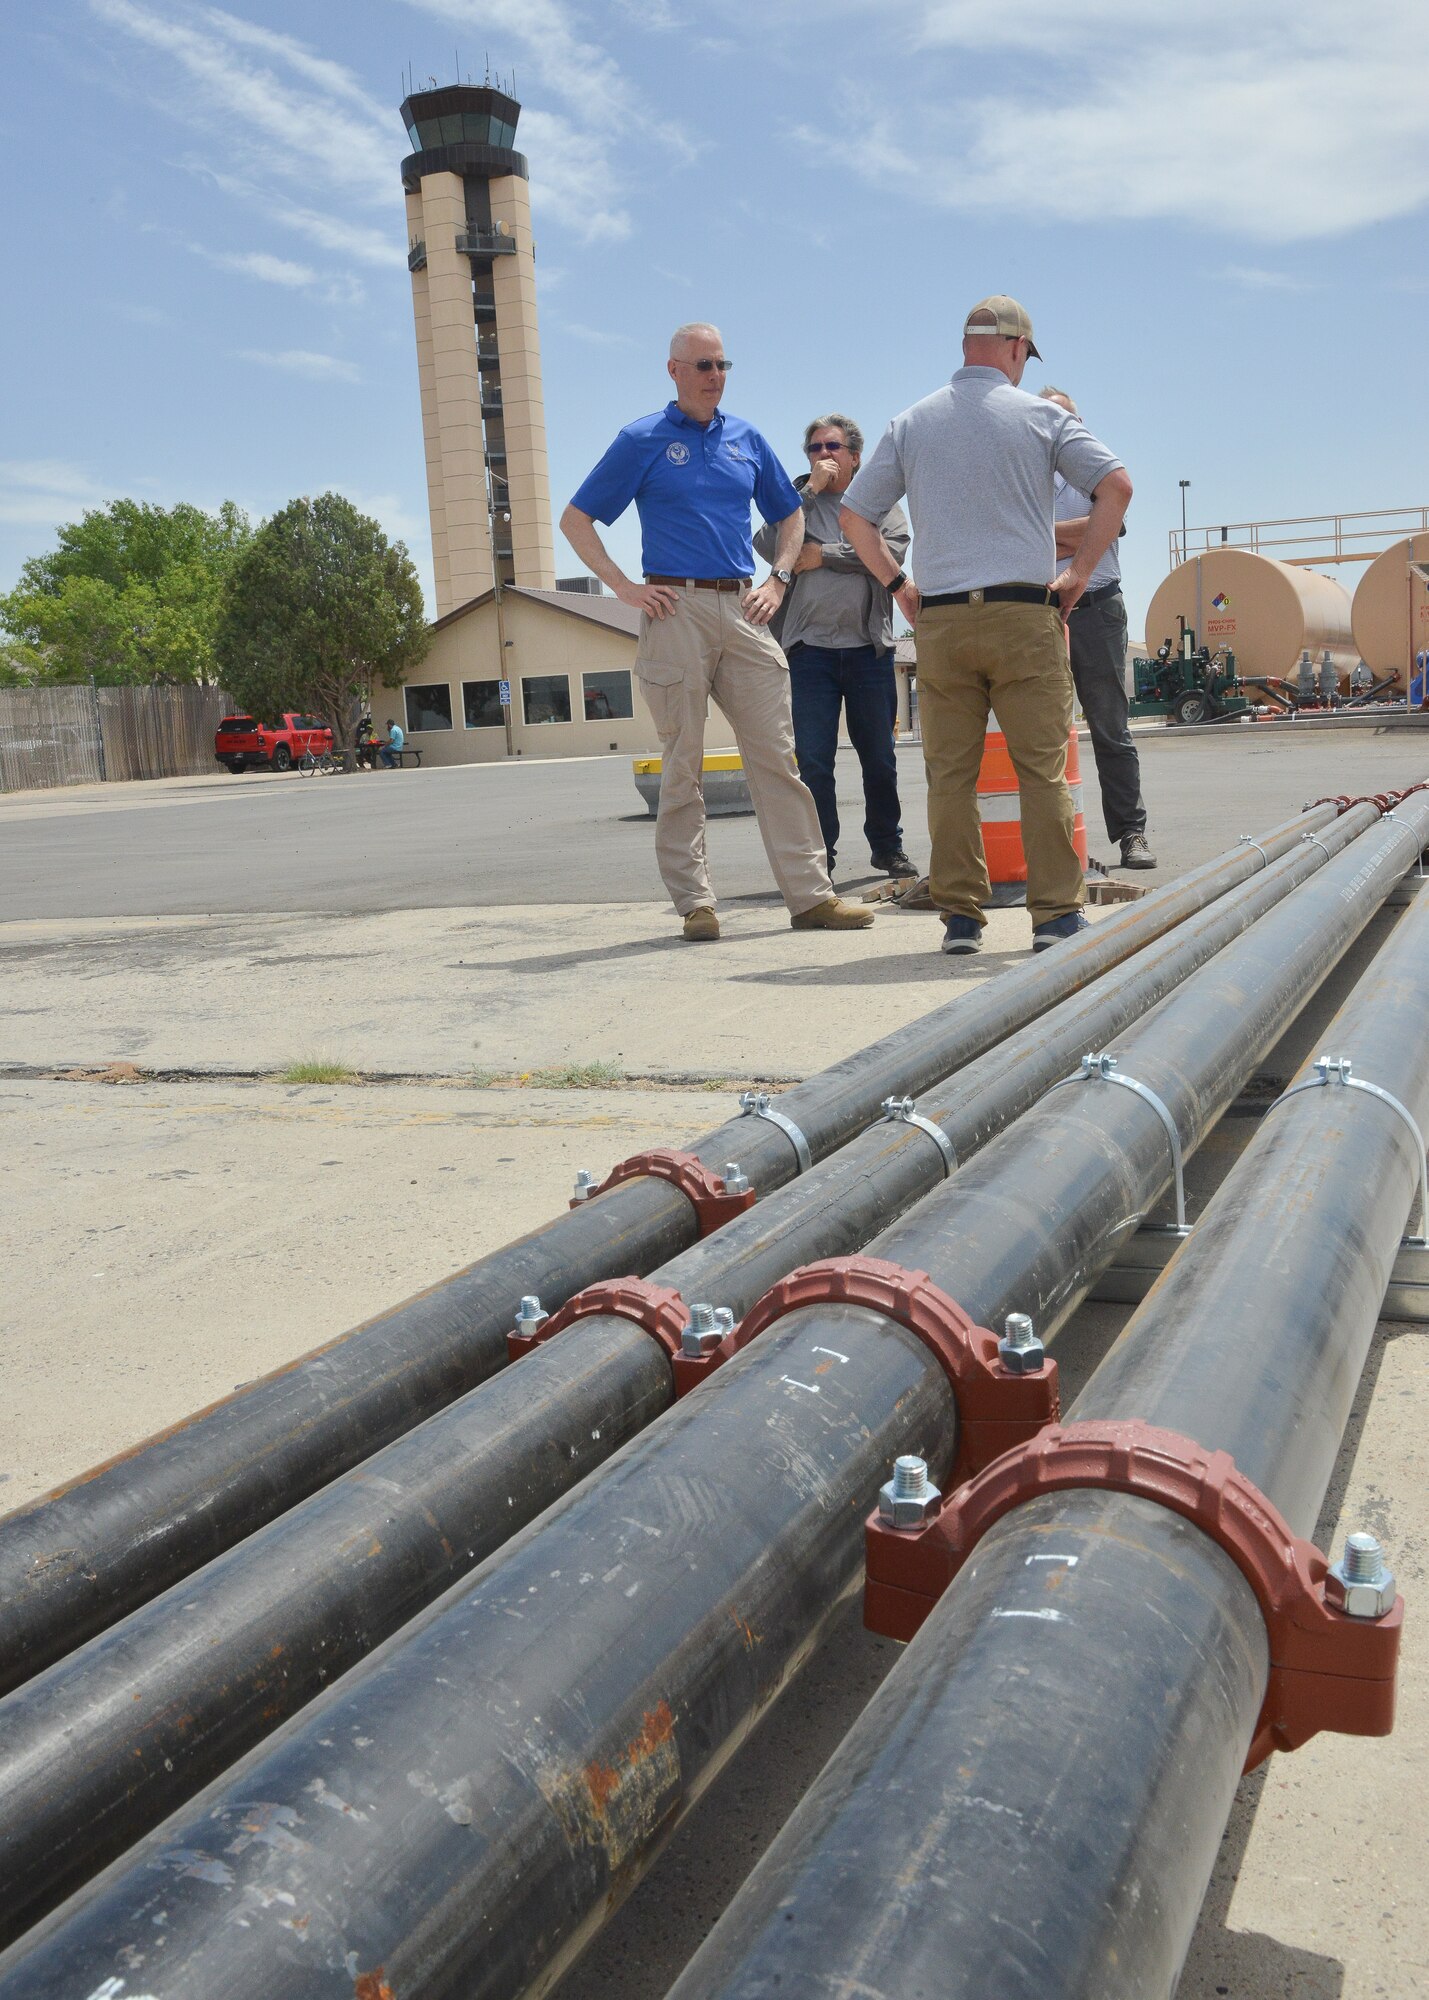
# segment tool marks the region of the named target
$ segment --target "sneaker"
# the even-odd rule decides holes
[[[873,911],[834,896],[791,916],[791,927],[796,930],[848,930],[868,927],[874,922]]]
[[[955,914],[945,917],[945,931],[940,950],[945,954],[956,955],[977,953],[981,950],[982,938],[982,925],[975,920],[962,915]]]
[[[1121,837],[1121,866],[1136,869],[1153,869],[1158,865],[1143,833],[1132,833]]]
[[[683,936],[686,941],[717,941],[720,937],[720,925],[714,910],[706,906],[698,906],[685,917],[683,925]]]
[[[1077,909],[1056,918],[1047,920],[1033,929],[1032,951],[1039,952],[1051,947],[1058,942],[1088,930],[1090,926],[1082,911]]]
[[[893,878],[916,877],[919,871],[900,846],[881,855],[871,856],[871,865]]]

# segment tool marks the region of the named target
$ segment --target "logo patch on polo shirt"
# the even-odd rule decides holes
[[[744,455],[740,446],[735,442],[729,442],[726,446],[728,453],[737,461],[743,461]]]
[[[683,442],[675,441],[667,445],[665,454],[669,462],[675,465],[683,465],[689,462],[690,454],[689,449]]]

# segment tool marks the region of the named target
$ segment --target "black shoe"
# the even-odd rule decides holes
[[[1056,918],[1045,921],[1034,929],[1032,939],[1032,951],[1039,952],[1048,949],[1058,942],[1075,936],[1090,929],[1090,925],[1081,910],[1077,909]]]
[[[975,920],[959,914],[952,914],[945,917],[945,933],[941,945],[941,952],[951,955],[975,954],[982,949],[982,925]]]
[[[1157,865],[1144,834],[1133,832],[1122,837],[1120,843],[1122,867],[1136,869],[1154,869]]]
[[[881,855],[872,855],[870,865],[893,878],[916,877],[919,871],[900,846]]]

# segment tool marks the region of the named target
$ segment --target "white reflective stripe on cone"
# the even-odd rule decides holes
[[[984,821],[999,822],[1020,821],[1020,795],[1015,791],[1010,793],[992,794],[978,794],[977,800],[980,819]],[[1081,816],[1083,811],[1083,787],[1080,782],[1069,786],[1075,817]]]

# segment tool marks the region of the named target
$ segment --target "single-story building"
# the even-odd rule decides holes
[[[504,760],[508,752],[501,684],[508,685],[513,754],[544,757],[629,752],[632,756],[659,753],[658,736],[633,674],[640,614],[610,595],[504,586],[499,617],[494,590],[469,601],[434,623],[431,649],[409,683],[398,689],[374,688],[373,713],[380,734],[388,720],[399,720],[428,765]]]

